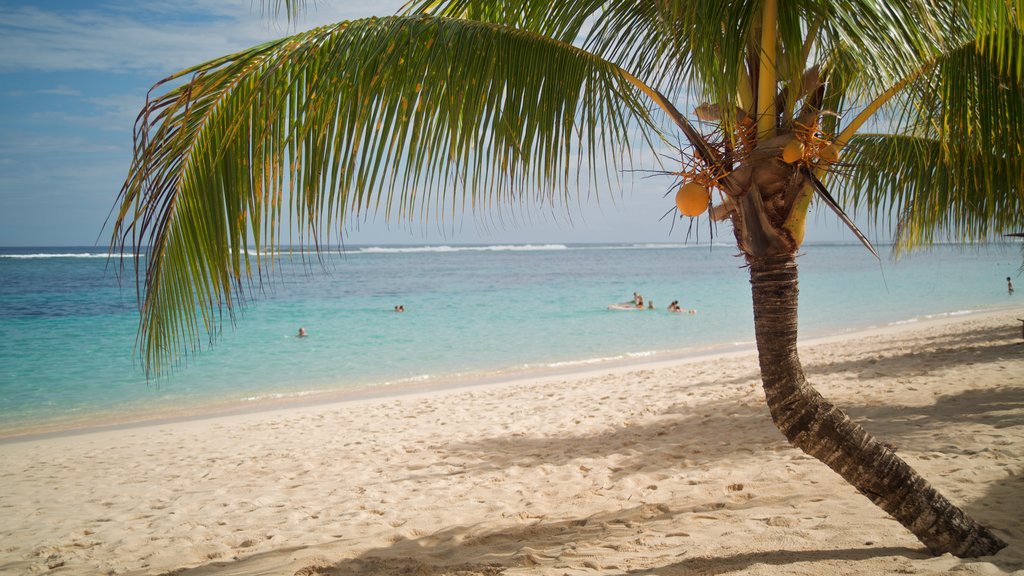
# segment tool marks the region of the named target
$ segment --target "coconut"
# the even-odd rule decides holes
[[[711,198],[710,191],[705,187],[695,182],[690,182],[682,185],[679,189],[676,195],[676,205],[680,212],[685,216],[694,217],[701,215],[707,210]]]
[[[782,152],[782,158],[784,162],[791,164],[803,158],[805,146],[800,140],[795,139],[787,143]]]
[[[818,150],[818,157],[822,160],[829,163],[835,163],[839,161],[839,152],[837,147],[833,144],[829,144]]]

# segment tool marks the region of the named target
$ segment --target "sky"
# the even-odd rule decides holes
[[[104,225],[128,169],[132,151],[132,128],[150,87],[174,71],[300,30],[343,20],[396,13],[403,0],[344,0],[311,2],[295,24],[262,13],[258,0],[184,0],[169,2],[139,2],[135,0],[40,0],[29,2],[0,1],[0,246],[107,246],[112,231]],[[637,175],[625,176],[626,188],[601,197],[599,203],[585,197],[570,219],[563,212],[537,211],[516,225],[496,226],[471,215],[446,228],[400,227],[371,220],[348,232],[345,241],[350,244],[649,242],[687,242],[686,224],[661,217],[672,208],[672,199],[664,196],[670,181]],[[809,222],[808,240],[852,241],[855,237],[824,213]],[[709,239],[706,226],[691,241]],[[720,227],[717,233],[729,242],[732,233]]]

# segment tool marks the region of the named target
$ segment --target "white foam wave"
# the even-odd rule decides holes
[[[38,259],[61,258],[107,258],[110,256],[106,253],[32,253],[30,254],[0,254],[0,258],[17,259]],[[132,254],[125,254],[125,258],[132,258]]]
[[[622,248],[639,249],[708,249],[709,247],[722,248],[735,248],[735,244],[713,242],[709,244],[707,243],[650,243],[634,244],[627,246]]]
[[[920,320],[917,318],[911,318],[911,319],[896,321],[888,323],[891,326],[896,326],[916,323]]]
[[[252,402],[270,400],[275,400],[308,396],[320,393],[317,391],[309,390],[311,391],[300,391],[284,393],[269,393],[245,397],[242,400],[246,402]]]
[[[384,385],[399,385],[429,381],[435,379],[435,376],[431,374],[422,374],[391,381],[386,381]]]
[[[545,244],[539,245],[528,244],[524,245],[494,245],[478,246],[448,245],[424,246],[394,247],[377,246],[359,248],[358,253],[374,253],[378,254],[401,253],[444,253],[467,252],[499,252],[522,251],[542,251],[567,250],[568,246],[561,244]]]
[[[976,312],[976,310],[968,309],[947,312],[930,314],[925,314],[920,317],[915,317],[903,320],[894,321],[887,324],[890,326],[898,326],[917,323],[922,320],[931,320],[955,317],[970,315]]]
[[[554,362],[541,365],[539,366],[543,368],[561,368],[599,364],[623,359],[623,356],[612,356],[610,357],[601,357],[576,360]],[[528,364],[527,367],[531,368],[535,366]]]

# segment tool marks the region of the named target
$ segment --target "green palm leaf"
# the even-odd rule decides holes
[[[146,248],[145,299],[139,344],[146,366],[158,373],[167,360],[200,348],[203,333],[212,340],[246,294],[250,277],[263,278],[278,245],[329,243],[332,231],[371,213],[396,222],[450,218],[461,211],[505,207],[526,202],[558,204],[576,189],[613,189],[630,154],[630,133],[649,124],[647,112],[617,67],[570,46],[523,31],[487,23],[416,15],[348,22],[285,38],[181,72],[160,85],[172,86],[149,101],[138,122],[136,156],[121,194],[114,245]],[[286,216],[296,227],[281,227]]]
[[[1003,46],[1012,51],[1022,44],[1020,32],[1003,32],[1001,38],[967,42],[934,61],[909,87],[903,98],[896,102],[891,134],[868,134],[850,140],[844,160],[853,166],[843,196],[848,204],[865,206],[876,218],[884,220],[898,231],[898,247],[906,249],[944,239],[960,242],[980,242],[1024,227],[1024,89],[1016,65],[1008,66],[1005,50],[989,50],[981,46]]]

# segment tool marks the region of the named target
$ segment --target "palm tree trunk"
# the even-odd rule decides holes
[[[792,444],[824,463],[913,533],[935,554],[951,553],[961,558],[992,555],[1007,545],[951,503],[893,452],[825,399],[806,381],[797,353],[797,267],[794,254],[780,256],[758,257],[749,256],[756,338],[763,384],[773,421]]]

